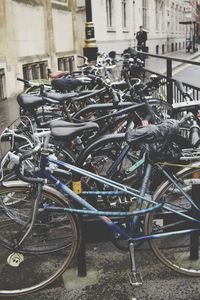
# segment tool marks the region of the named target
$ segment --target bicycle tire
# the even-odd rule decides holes
[[[1,257],[0,262],[0,296],[12,296],[23,295],[38,291],[51,283],[63,273],[72,261],[77,251],[80,238],[80,230],[77,219],[70,214],[44,210],[41,205],[44,203],[61,207],[69,207],[69,203],[64,196],[50,187],[44,186],[42,193],[41,201],[36,219],[33,228],[23,243],[17,249],[13,249],[14,244],[14,240],[20,232],[28,216],[28,212],[31,208],[30,202],[34,200],[29,197],[25,200],[25,195],[30,195],[30,188],[28,184],[15,181],[6,182],[6,187],[0,187],[0,194],[1,205],[0,214],[0,224],[1,228],[0,239],[0,253]],[[22,262],[16,267],[13,266],[13,260],[17,260]]]
[[[163,237],[159,239],[152,239],[148,241],[154,253],[159,260],[168,267],[182,274],[193,276],[200,276],[200,259],[194,260],[190,258],[191,245],[190,239],[193,234],[185,234]],[[181,217],[177,217],[177,215],[173,213],[170,215],[163,214],[163,209],[158,212],[148,214],[145,219],[145,235],[153,234],[170,231],[194,228],[194,222],[186,221]],[[191,203],[175,188],[173,184],[166,180],[156,191],[154,195],[154,201],[158,202],[162,198],[172,208],[180,212],[191,213]],[[176,174],[176,178],[184,190],[189,194],[192,192],[192,183],[200,184],[200,176],[197,178],[194,177],[195,173],[200,173],[200,167],[198,163],[199,169],[184,169]],[[199,233],[198,235],[198,241],[199,239]]]

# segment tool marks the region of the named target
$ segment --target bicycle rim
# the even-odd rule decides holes
[[[150,240],[149,242],[154,253],[162,263],[163,263],[168,267],[180,273],[193,276],[200,276],[200,241],[199,239],[200,233],[196,232],[197,233],[191,233],[169,236]],[[146,217],[145,224],[146,234],[164,233],[194,228],[199,228],[199,224],[185,219],[172,212],[172,213],[162,210],[149,214]],[[187,215],[192,215],[191,204],[178,190],[174,185],[166,181],[157,190],[154,198],[156,202],[162,199],[171,208],[179,212],[183,212]],[[192,185],[200,184],[200,169],[189,169],[191,170],[181,171],[177,177],[179,183],[185,192],[187,192],[191,197],[192,191]],[[194,249],[193,247],[192,240],[197,242],[196,243],[197,256],[195,258],[192,253]]]

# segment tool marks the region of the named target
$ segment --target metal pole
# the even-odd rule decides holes
[[[197,260],[199,257],[199,232],[192,232],[190,236],[190,259],[193,260]],[[196,185],[192,185],[192,198],[195,204],[198,206],[200,205],[200,185],[198,184]],[[193,217],[199,218],[198,217],[199,213],[197,211],[193,206],[191,209]]]
[[[82,238],[79,249],[77,254],[77,258],[78,274],[79,277],[85,277],[87,275],[86,258],[85,235],[84,229],[83,218],[84,217],[80,216],[80,225],[82,229]]]
[[[166,65],[167,69],[167,102],[171,104],[173,103],[173,84],[171,79],[172,77],[172,61],[171,59],[167,59],[167,67]]]
[[[86,22],[92,22],[92,13],[91,0],[85,0],[86,12]]]
[[[94,24],[92,20],[92,5],[91,0],[85,0],[86,14],[85,33],[85,47],[83,48],[83,52],[84,56],[88,57],[89,62],[90,61],[93,61],[97,59],[98,48],[97,47],[95,37]]]
[[[195,51],[195,24],[197,23],[193,22],[194,27],[193,30],[193,54]]]

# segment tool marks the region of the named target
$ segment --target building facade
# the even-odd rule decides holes
[[[20,90],[22,90],[22,83],[17,82],[16,78],[19,77],[30,80],[32,79],[47,78],[47,67],[51,68],[55,70],[59,69],[72,70],[74,65],[74,58],[78,47],[76,37],[77,28],[76,27],[76,7],[73,0],[1,0],[0,3],[0,100],[13,95]]]
[[[85,23],[86,17],[85,4],[85,0],[0,0],[0,100],[4,99],[15,94],[22,89],[22,84],[17,82],[16,78],[21,77],[28,80],[33,79],[45,78],[47,75],[47,67],[56,70],[73,70],[76,65],[76,56],[82,54],[84,45],[85,35]],[[147,45],[151,53],[163,54],[168,51],[173,51],[185,48],[187,26],[179,24],[180,21],[190,20],[194,19],[196,0],[91,0],[92,10],[92,16],[94,24],[95,36],[99,52],[107,52],[114,50],[118,53],[120,53],[129,46],[133,47],[137,45],[135,37],[140,25],[143,25],[148,34],[148,38]],[[188,4],[192,7],[186,14],[185,9]]]
[[[136,34],[141,24],[148,33],[148,38],[147,45],[151,53],[163,54],[170,51],[174,51],[185,48],[186,44],[186,36],[187,26],[178,23],[180,22],[194,19],[196,10],[196,1],[192,0],[133,0],[92,0],[92,6],[93,18],[97,44],[99,51],[109,51],[114,50],[120,53],[127,47],[136,47]],[[189,15],[185,13],[185,6],[191,3],[192,10]]]

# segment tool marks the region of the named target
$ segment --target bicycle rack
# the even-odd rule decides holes
[[[86,253],[86,243],[97,242],[105,242],[112,241],[113,239],[113,233],[108,226],[107,226],[100,220],[94,218],[88,217],[82,217],[81,215],[80,220],[80,225],[82,229],[82,239],[77,255],[77,259],[78,275],[79,277],[83,277],[87,276],[87,272]],[[119,218],[112,218],[111,217],[112,221],[126,220],[125,218],[121,218],[117,217]]]

